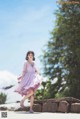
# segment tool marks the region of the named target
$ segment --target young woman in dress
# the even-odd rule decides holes
[[[39,77],[39,73],[37,69],[34,61],[35,59],[35,55],[33,51],[28,51],[26,55],[26,59],[25,57],[26,61],[24,63],[23,70],[21,76],[18,77],[18,80],[20,80],[19,86],[16,88],[15,92],[17,92],[23,96],[24,95],[23,99],[20,101],[20,106],[23,107],[24,107],[24,101],[29,98],[30,100],[30,112],[33,113],[34,112],[32,108],[33,107],[34,99],[34,95],[35,91],[39,88],[40,85],[42,80],[40,76]]]

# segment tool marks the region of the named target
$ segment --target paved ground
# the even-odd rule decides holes
[[[75,114],[67,113],[63,114],[65,113],[49,113],[45,112],[45,113],[36,112],[32,114],[28,113],[30,112],[20,111],[17,112],[7,111],[7,118],[2,118],[0,115],[0,119],[80,119],[80,114]],[[4,111],[0,111],[1,115],[0,113],[1,116],[2,112],[6,112]]]

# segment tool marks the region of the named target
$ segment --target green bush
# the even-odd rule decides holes
[[[7,95],[4,93],[0,93],[0,104],[5,104],[5,103],[7,99]]]

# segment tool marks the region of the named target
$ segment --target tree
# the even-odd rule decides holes
[[[41,60],[44,66],[43,69],[45,77],[46,75],[49,79],[54,80],[56,77],[57,79],[57,80],[54,85],[53,83],[50,88],[53,87],[52,94],[51,93],[52,97],[56,96],[55,97],[60,94],[60,96],[72,96],[80,99],[80,63],[80,4],[74,3],[71,4],[71,1],[73,0],[66,0],[66,3],[65,0],[59,0],[65,4],[59,4],[58,9],[55,13],[56,17],[55,28],[52,30],[51,35],[51,39],[50,39],[45,47],[45,49],[43,49],[43,55],[41,56]],[[76,1],[79,2],[79,0]],[[67,3],[68,1],[68,5]],[[70,1],[70,5],[69,3]]]

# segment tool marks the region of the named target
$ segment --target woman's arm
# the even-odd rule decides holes
[[[17,78],[18,80],[23,79],[23,78],[25,75],[27,71],[27,62],[25,60],[23,67],[22,74]]]
[[[39,73],[40,75],[39,70],[34,63],[35,71],[38,75]]]
[[[37,74],[37,78],[39,79],[40,83],[41,84],[43,80],[43,78],[40,73],[38,67],[37,69],[36,65],[34,65],[35,69],[35,71]]]

